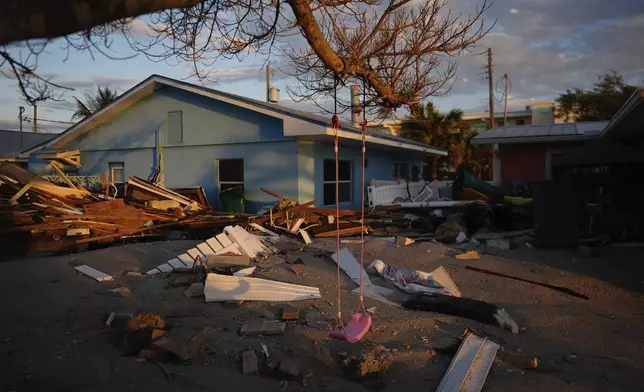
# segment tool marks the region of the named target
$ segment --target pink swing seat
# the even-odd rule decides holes
[[[347,325],[341,330],[331,332],[329,336],[334,339],[340,340],[344,340],[352,344],[357,342],[365,336],[369,329],[372,321],[370,316],[366,314],[355,313]]]

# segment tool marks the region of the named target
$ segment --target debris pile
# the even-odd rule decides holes
[[[115,198],[95,190],[89,190],[73,182],[61,171],[58,162],[52,161],[40,174],[35,175],[14,164],[6,162],[0,164],[0,195],[3,199],[0,205],[0,235],[30,233],[29,246],[31,250],[47,251],[80,248],[92,243],[111,243],[134,237],[138,238],[163,235],[172,230],[183,230],[220,229],[231,224],[246,224],[249,219],[245,215],[218,212],[179,193],[135,177],[129,177],[124,198]],[[67,186],[58,185],[42,178],[42,174],[52,168],[58,170],[58,178],[63,180]],[[206,200],[202,190],[195,192],[202,202]],[[182,190],[186,193],[193,190]]]

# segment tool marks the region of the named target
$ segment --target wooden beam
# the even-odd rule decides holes
[[[34,184],[36,180],[46,173],[52,168],[53,165],[54,164],[50,163],[47,165],[35,176],[16,193],[9,201],[10,204],[16,204],[18,199],[28,191]]]
[[[360,234],[362,230],[362,226],[355,226],[357,227],[352,227],[341,229],[339,231],[339,235],[342,236],[348,236],[353,235]],[[329,231],[315,234],[315,237],[318,238],[335,237],[336,235],[336,230],[331,230],[333,231]],[[365,233],[366,231],[366,226],[365,228]]]
[[[80,157],[71,158],[65,157],[59,157],[61,158],[56,158],[75,167],[77,167],[77,168],[81,166],[80,161]]]
[[[59,167],[59,163],[58,163],[54,161],[50,163],[54,169],[58,174],[71,188],[78,189],[75,184],[71,181]]]

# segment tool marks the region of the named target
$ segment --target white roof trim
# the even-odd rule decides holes
[[[305,117],[311,114],[302,112],[303,118],[299,118],[297,113],[282,113],[278,109],[287,110],[293,109],[282,107],[275,110],[253,102],[254,100],[242,97],[236,98],[233,94],[219,93],[215,90],[204,88],[157,75],[153,75],[126,92],[111,104],[87,118],[75,124],[57,136],[47,142],[21,153],[20,157],[28,157],[32,151],[53,146],[60,143],[65,143],[72,140],[81,133],[90,131],[95,127],[101,124],[102,117],[119,105],[127,105],[128,101],[135,99],[134,104],[140,99],[153,93],[156,89],[156,84],[175,88],[203,96],[277,118],[284,120],[284,127],[283,132],[285,136],[306,136],[327,135],[334,130],[324,125],[317,124],[315,118]],[[367,136],[367,141],[379,144],[436,155],[446,156],[447,152],[441,149],[430,146],[426,146],[412,141],[406,142],[401,138],[393,138],[386,135],[379,136],[371,132]],[[360,131],[343,128],[339,134],[340,137],[361,140]]]

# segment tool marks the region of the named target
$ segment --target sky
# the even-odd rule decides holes
[[[495,94],[499,100],[503,93],[503,74],[508,73],[511,83],[509,110],[520,110],[534,101],[552,100],[567,89],[591,87],[598,75],[615,69],[631,84],[644,85],[644,0],[496,0],[485,16],[487,24],[496,21],[491,32],[471,51],[458,57],[459,66],[453,87],[448,95],[432,99],[439,109],[445,111],[456,108],[466,111],[484,111],[488,98],[488,83],[484,75],[487,57],[479,54],[491,47],[494,57],[494,84],[498,89]],[[38,109],[40,132],[60,132],[68,127],[74,110],[73,97],[84,99],[85,94],[95,92],[98,86],[105,86],[123,92],[154,73],[178,79],[200,83],[190,76],[189,63],[154,63],[141,55],[132,57],[132,52],[123,40],[116,36],[108,56],[63,51],[60,44],[53,43],[38,57],[38,72],[51,77],[56,83],[75,89],[64,93],[62,102],[42,102]],[[250,54],[241,62],[234,60],[219,60],[211,69],[218,82],[207,86],[220,90],[261,100],[265,99],[265,57]],[[22,101],[14,80],[0,76],[0,129],[18,129],[18,106],[26,106],[26,116],[32,117],[32,109]],[[313,103],[293,103],[285,92],[297,82],[280,72],[279,67],[272,84],[281,89],[280,104],[314,112],[320,111]],[[482,0],[448,0],[453,13],[471,13]],[[274,64],[283,64],[284,59],[275,54],[269,60]],[[137,21],[137,27],[144,35],[145,21]],[[32,123],[24,123],[24,129],[29,129]],[[501,103],[497,103],[497,111],[502,109]]]

